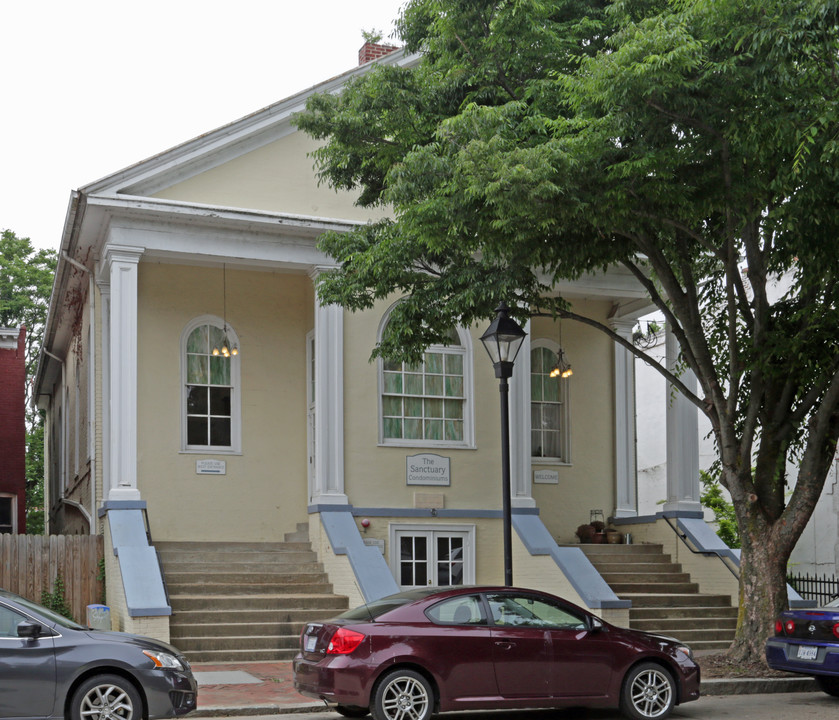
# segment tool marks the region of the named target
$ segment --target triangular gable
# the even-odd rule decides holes
[[[211,174],[204,180],[189,185],[187,181],[230,163],[229,171],[234,174],[256,167],[266,159],[303,143],[299,138],[282,145],[282,139],[302,135],[290,122],[292,117],[304,109],[307,99],[313,94],[338,92],[352,79],[368,72],[375,63],[367,63],[242,118],[81,188],[80,192],[88,196],[114,196],[169,197],[168,190],[183,184],[182,190],[172,190],[172,195],[192,194],[197,187],[220,182],[225,172]],[[405,50],[398,50],[376,62],[380,64],[412,65],[419,60],[419,55],[406,55]],[[265,157],[261,157],[254,151],[279,142],[279,147],[269,149]],[[307,152],[315,146],[309,138],[307,148],[295,148],[293,155],[300,150]],[[308,159],[308,175],[313,177],[312,162]],[[226,207],[236,206],[222,201]],[[201,202],[196,198],[189,198],[196,202]]]

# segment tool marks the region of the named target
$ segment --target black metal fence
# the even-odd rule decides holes
[[[820,606],[829,602],[839,595],[839,579],[826,575],[821,576],[805,574],[799,574],[797,575],[789,575],[786,580],[804,599],[811,600],[816,600]]]

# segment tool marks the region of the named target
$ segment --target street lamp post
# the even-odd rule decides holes
[[[497,315],[480,339],[492,360],[496,376],[499,380],[499,388],[501,405],[502,463],[502,494],[504,561],[504,584],[509,587],[513,585],[512,570],[511,494],[509,414],[509,389],[508,380],[512,375],[515,360],[526,335],[525,331],[509,316],[509,307],[502,301],[496,309]]]

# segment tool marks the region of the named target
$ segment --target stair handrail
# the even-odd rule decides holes
[[[163,565],[160,553],[153,542],[148,518],[147,507],[141,508],[145,531],[149,547],[153,547],[156,556],[162,582],[165,597],[167,604],[171,607],[170,597]]]
[[[671,518],[665,516],[664,519],[666,523],[674,532],[691,553],[708,557],[715,556],[722,560],[723,564],[739,582],[739,566],[730,555],[720,553],[714,550],[707,550],[697,549],[693,542],[685,532],[674,526],[671,522]]]

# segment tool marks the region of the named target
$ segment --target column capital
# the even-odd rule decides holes
[[[637,324],[637,320],[624,318],[609,318],[608,323],[612,330],[625,339],[631,339],[634,328]]]
[[[335,269],[339,267],[336,263],[335,265],[319,265],[311,266],[308,273],[309,277],[315,282],[321,274],[326,271]]]
[[[106,244],[103,250],[103,259],[109,266],[116,262],[131,263],[138,263],[144,252],[144,248],[135,246],[126,246],[114,244]]]

